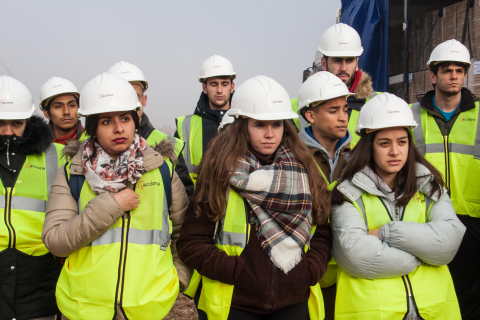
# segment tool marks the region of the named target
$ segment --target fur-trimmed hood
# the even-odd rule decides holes
[[[356,94],[355,98],[358,99],[366,99],[372,95],[373,91],[373,87],[371,77],[369,74],[362,70],[361,69],[362,75],[358,84],[354,91]]]
[[[174,143],[175,142],[171,141],[164,140],[159,143],[153,148],[149,146],[145,149],[144,154],[144,166],[147,172],[157,168],[163,164],[163,158],[169,158],[173,162],[178,161],[175,154]],[[72,162],[72,165],[77,165],[77,171],[74,172],[78,174],[83,174],[82,160],[83,144],[85,142],[80,142],[77,140],[69,140],[63,150],[63,154],[68,162]]]
[[[36,154],[39,155],[46,151],[48,147],[52,142],[53,136],[51,128],[44,119],[36,115],[32,115],[32,117],[28,119],[24,133],[22,137],[18,137],[14,140],[10,141],[9,147],[11,151],[20,153],[26,155],[32,155]],[[0,134],[0,149],[6,148],[6,137]]]

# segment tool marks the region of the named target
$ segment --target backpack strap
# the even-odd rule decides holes
[[[166,196],[169,210],[172,204],[172,188],[170,172],[168,164],[167,164],[165,160],[162,165],[158,168],[161,174],[164,187],[164,191]]]
[[[85,177],[82,173],[82,175],[72,175],[71,174],[69,183],[71,195],[72,195],[77,203],[79,202],[80,195],[85,179]]]

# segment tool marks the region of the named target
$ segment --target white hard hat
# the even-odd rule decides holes
[[[268,77],[260,75],[249,79],[240,85],[233,96],[231,108],[229,111],[229,116],[242,116],[260,120],[278,120],[298,118],[298,116],[292,109],[289,96],[286,90],[278,83],[274,80]]]
[[[236,74],[234,70],[231,62],[227,59],[221,56],[217,55],[213,55],[203,62],[201,68],[199,77],[199,81],[202,82],[207,78],[221,76],[231,76],[232,80],[236,78]]]
[[[31,93],[25,85],[19,81],[9,76],[4,75],[0,77],[0,119],[7,120],[28,119],[33,115],[35,108]]]
[[[343,81],[333,74],[327,71],[320,71],[309,77],[301,86],[298,93],[298,106],[297,113],[301,115],[301,110],[314,102],[330,100],[339,97],[346,97],[356,94],[349,92],[348,88]]]
[[[383,93],[376,96],[365,104],[362,108],[359,114],[357,126],[354,132],[360,135],[362,130],[367,129],[374,130],[395,127],[401,127],[416,128],[418,125],[414,119],[412,111],[408,104],[400,98],[390,93]]]
[[[430,58],[427,63],[427,67],[430,68],[430,64],[437,62],[449,61],[465,63],[470,67],[471,63],[469,50],[460,42],[456,40],[452,39],[444,42],[435,47],[430,56]]]
[[[136,66],[127,62],[121,61],[111,67],[107,72],[114,75],[118,76],[130,82],[140,82],[143,86],[146,91],[148,88],[148,83],[142,71]]]
[[[108,73],[103,73],[88,82],[82,90],[80,98],[80,105],[78,113],[85,116],[107,112],[126,111],[133,110],[141,106],[138,100],[137,94],[131,84],[124,79]]]
[[[43,85],[40,91],[39,97],[40,101],[39,107],[42,112],[50,100],[54,97],[58,95],[70,93],[74,95],[78,98],[80,94],[78,90],[74,84],[68,80],[58,77],[52,77]]]
[[[218,128],[218,132],[222,131],[227,126],[233,123],[235,119],[234,117],[229,115],[229,111],[227,111],[223,117],[219,127]]]
[[[327,29],[322,35],[320,42],[320,47],[317,49],[324,55],[330,57],[359,57],[363,52],[363,48],[361,45],[361,39],[356,30],[348,25],[342,23],[338,23]]]

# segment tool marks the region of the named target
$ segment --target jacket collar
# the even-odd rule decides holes
[[[309,149],[311,156],[318,152],[326,159],[331,159],[330,155],[324,147],[315,139],[314,139],[307,133],[306,128],[300,131],[299,135],[302,141],[306,144]],[[349,130],[347,130],[348,137],[342,144],[342,145],[337,148],[335,152],[335,158],[338,158],[342,153],[350,151],[350,144],[352,140],[352,137]]]
[[[203,118],[206,119],[220,123],[222,119],[220,119],[224,116],[220,117],[214,114],[211,111],[209,104],[208,96],[202,91],[199,99],[196,106],[194,114]],[[230,107],[231,105],[232,100],[233,96],[233,92],[230,98]]]
[[[148,116],[145,114],[147,113],[143,113],[141,122],[139,126],[139,134],[145,139],[147,139],[155,128],[151,125]]]
[[[53,136],[52,131],[48,123],[38,116],[32,114],[32,117],[28,120],[22,137],[17,137],[14,141],[10,141],[10,146],[11,150],[25,155],[42,154],[52,142]],[[0,134],[0,150],[6,148],[6,137]]]
[[[478,101],[478,98],[472,94],[470,90],[466,88],[462,88],[461,92],[462,96],[462,100],[458,111],[462,112],[470,110],[475,108],[475,102]],[[428,91],[423,97],[420,97],[420,104],[423,109],[432,114],[436,114],[440,115],[440,113],[433,104],[433,97],[435,94],[435,90]]]
[[[366,99],[372,95],[374,91],[371,78],[369,74],[362,70],[361,69],[362,75],[358,84],[354,91],[355,95],[354,98],[358,100],[362,99]]]
[[[389,198],[377,188],[376,184],[368,174],[362,171],[355,174],[351,179],[343,181],[342,183],[337,186],[337,189],[351,201],[357,201],[361,197],[363,193],[369,193],[380,197]],[[433,181],[433,176],[427,168],[418,162],[416,165],[417,185],[417,192],[420,191],[426,195],[430,194],[431,186],[430,182]],[[439,198],[437,193],[436,193],[429,197],[437,202]]]

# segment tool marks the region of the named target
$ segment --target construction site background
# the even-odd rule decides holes
[[[410,80],[409,89],[409,103],[418,102],[418,97],[433,89],[426,64],[433,49],[439,44],[450,39],[462,41],[467,1],[462,1],[442,9],[433,11],[416,18],[409,20],[409,30],[408,34],[409,44],[409,76]],[[471,51],[473,61],[465,84],[475,95],[480,96],[480,0],[475,0],[469,9],[468,20],[469,33],[467,28],[465,44]],[[388,92],[395,94],[400,97],[404,97],[403,90],[403,77],[404,65],[403,54],[404,48],[403,41],[403,23],[390,27],[388,69],[389,81]]]

